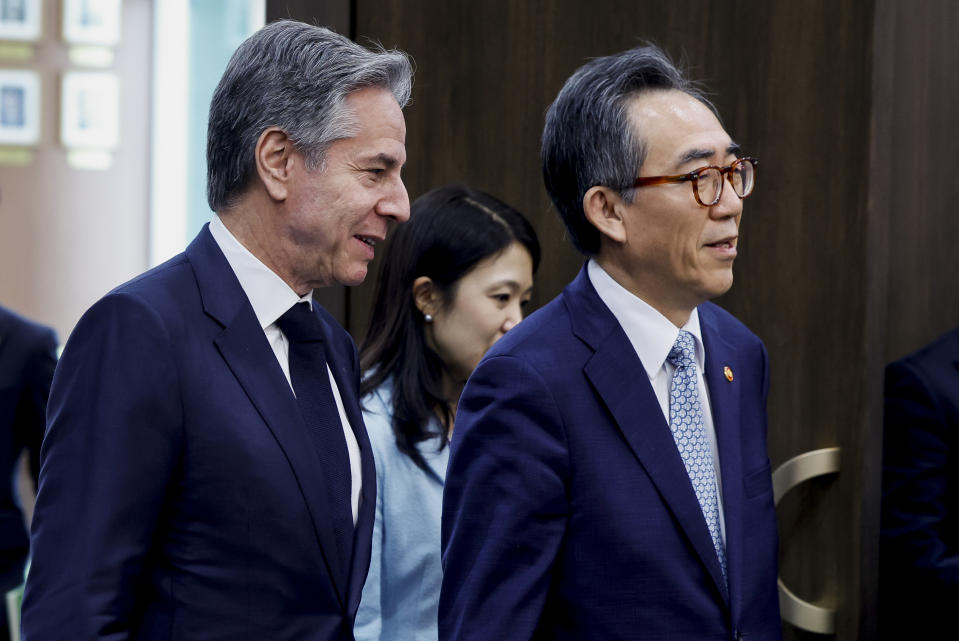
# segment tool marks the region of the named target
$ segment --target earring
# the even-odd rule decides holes
[[[424,314],[424,319],[425,323],[429,324],[433,322],[433,317],[432,315],[427,313],[428,314]]]

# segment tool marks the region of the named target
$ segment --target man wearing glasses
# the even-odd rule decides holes
[[[754,187],[757,160],[743,157],[709,103],[659,49],[644,47],[589,62],[570,77],[548,112],[541,148],[545,184],[574,244],[589,260],[565,292],[497,342],[471,377],[459,403],[443,507],[444,576],[439,617],[441,641],[477,639],[610,641],[616,639],[781,639],[777,589],[777,533],[766,439],[767,354],[760,340],[731,315],[708,301],[731,288],[743,203]]]

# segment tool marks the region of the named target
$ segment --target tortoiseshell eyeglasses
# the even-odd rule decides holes
[[[718,203],[721,197],[726,177],[737,195],[741,199],[745,198],[751,194],[754,189],[756,168],[758,164],[758,159],[750,157],[743,157],[724,167],[714,166],[702,167],[686,174],[670,176],[640,177],[636,179],[633,187],[642,187],[659,184],[691,181],[695,199],[702,206],[709,207]]]

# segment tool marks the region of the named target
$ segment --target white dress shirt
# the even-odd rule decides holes
[[[612,278],[595,260],[589,260],[587,267],[587,274],[598,295],[607,306],[622,327],[646,371],[651,385],[668,425],[670,420],[669,413],[670,386],[675,368],[666,360],[679,334],[680,329],[685,330],[694,336],[697,381],[703,413],[704,428],[709,442],[718,485],[719,513],[722,539],[725,543],[725,531],[722,494],[722,478],[715,430],[711,413],[708,390],[703,377],[705,354],[697,309],[693,311],[687,322],[681,329],[676,326],[652,306],[630,292]]]
[[[226,258],[247,297],[288,382],[292,386],[289,368],[289,342],[275,322],[296,303],[312,304],[312,292],[301,297],[284,281],[243,246],[224,225],[218,215],[214,214],[209,225],[210,232]],[[345,412],[338,387],[328,364],[327,371],[347,443],[351,473],[351,506],[354,526],[357,520],[362,480],[361,471],[360,448]]]

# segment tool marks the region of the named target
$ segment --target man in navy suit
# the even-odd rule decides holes
[[[603,641],[653,639],[724,640],[733,639],[776,640],[781,638],[777,591],[777,533],[766,439],[767,354],[760,340],[731,315],[707,301],[730,289],[743,199],[752,191],[756,160],[744,158],[708,103],[656,47],[644,47],[589,62],[569,79],[548,111],[541,148],[545,184],[574,244],[588,257],[587,265],[561,295],[526,320],[494,346],[471,377],[459,402],[443,505],[444,575],[439,613],[441,641],[493,639]]]
[[[33,534],[34,555],[24,602],[23,633],[25,641],[190,639],[322,641],[349,640],[369,561],[375,494],[373,459],[357,401],[359,373],[355,347],[346,332],[310,299],[313,288],[360,283],[389,224],[409,218],[408,196],[399,173],[406,156],[403,110],[411,89],[411,67],[405,53],[368,50],[326,29],[283,20],[262,29],[237,48],[212,98],[208,135],[208,199],[216,215],[182,254],[112,291],[85,313],[68,341],[52,387]],[[303,368],[304,344],[320,359]]]
[[[55,368],[57,339],[52,329],[29,320],[0,305],[0,471],[0,595],[22,584],[24,566],[29,550],[29,540],[14,485],[17,465],[21,452],[26,451],[29,457],[29,471],[35,483],[38,475],[40,449],[45,427],[45,415],[49,391]],[[0,612],[0,638],[9,639],[6,611],[4,606]]]
[[[880,544],[880,613],[882,639],[933,639],[952,635],[943,631],[955,628],[953,610],[959,602],[959,331],[959,326],[927,346],[887,366],[885,376],[884,451]]]

